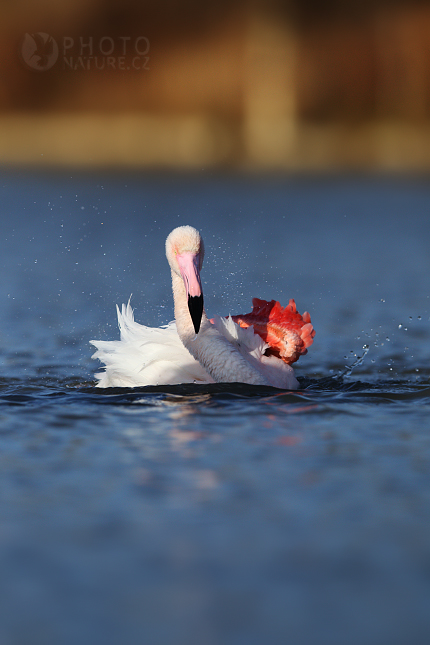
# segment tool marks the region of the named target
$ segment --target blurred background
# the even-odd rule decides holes
[[[206,4],[192,0],[141,1],[127,0],[42,0],[2,2],[0,73],[0,163],[35,166],[102,166],[144,168],[198,168],[205,167],[304,170],[427,170],[430,166],[430,3],[424,0],[376,0],[351,3],[344,0],[300,0],[232,0]]]

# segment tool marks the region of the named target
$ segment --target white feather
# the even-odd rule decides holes
[[[105,371],[95,374],[98,381],[97,387],[134,387],[150,385],[162,385],[186,383],[214,383],[215,381],[193,357],[183,345],[178,335],[175,321],[159,328],[151,328],[135,322],[133,310],[129,301],[127,305],[123,304],[121,312],[117,306],[118,323],[120,331],[120,341],[89,341],[98,349],[92,356],[105,364]],[[214,327],[245,359],[267,378],[268,382],[276,387],[292,389],[298,386],[292,368],[277,358],[264,356],[264,352],[269,346],[254,332],[252,327],[242,328],[234,322],[230,315],[227,319],[219,316],[214,316]]]
[[[290,389],[296,389],[299,385],[295,377],[293,368],[280,359],[275,356],[266,356],[264,351],[270,347],[258,334],[254,333],[252,325],[246,328],[242,328],[234,322],[230,315],[227,319],[217,316],[213,319],[216,327],[254,368],[264,375],[268,382],[275,387]]]
[[[190,383],[214,383],[213,379],[209,375],[191,355],[182,343],[177,333],[175,321],[159,328],[153,328],[138,324],[134,320],[133,310],[129,301],[127,305],[122,304],[122,311],[117,307],[118,323],[120,331],[120,341],[90,341],[97,349],[93,356],[105,364],[105,371],[95,375],[98,381],[97,387],[135,387],[139,386]]]

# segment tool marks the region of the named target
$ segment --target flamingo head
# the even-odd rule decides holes
[[[196,335],[199,332],[203,310],[203,295],[200,277],[200,272],[202,267],[204,254],[204,248],[203,241],[198,231],[190,226],[182,226],[173,230],[166,239],[166,256],[172,271],[181,276],[184,282],[188,304],[188,308]]]

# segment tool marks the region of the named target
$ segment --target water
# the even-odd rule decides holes
[[[1,175],[0,394],[0,565],[0,643],[5,644],[146,643],[190,645],[427,643],[430,635],[430,384],[429,380],[430,186],[421,179],[234,177],[191,175],[40,174],[5,172]],[[207,313],[242,313],[251,310],[251,297],[277,298],[284,304],[293,296],[300,312],[308,308],[317,333],[313,348],[296,366],[302,389],[294,393],[241,385],[183,386],[101,391],[94,388],[90,339],[117,338],[114,305],[132,298],[137,321],[158,325],[172,319],[170,280],[163,250],[164,238],[174,226],[187,223],[201,228],[207,249],[203,278]]]

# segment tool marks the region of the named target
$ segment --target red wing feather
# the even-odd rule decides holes
[[[287,364],[291,364],[298,360],[302,354],[306,354],[308,347],[312,344],[315,333],[309,313],[305,312],[301,316],[297,311],[295,301],[291,298],[287,307],[282,307],[279,302],[273,300],[268,302],[254,297],[253,302],[253,310],[248,314],[232,316],[233,320],[242,327],[248,327],[252,325],[254,330],[269,346],[265,354],[272,354],[284,360]]]

